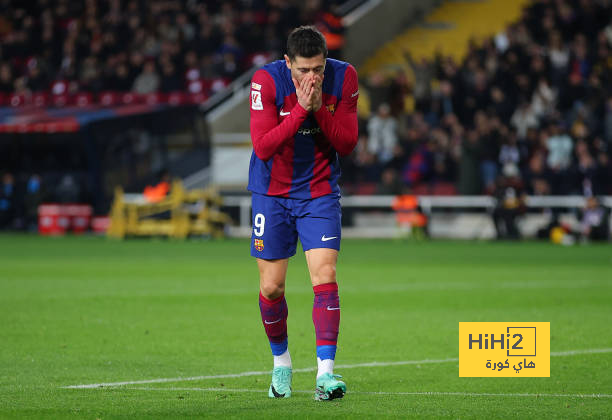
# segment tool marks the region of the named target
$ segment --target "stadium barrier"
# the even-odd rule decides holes
[[[492,196],[418,196],[418,203],[421,211],[428,218],[428,235],[434,238],[470,239],[492,239],[496,237],[492,214],[498,201]],[[392,238],[405,236],[405,229],[398,224],[397,216],[392,207],[396,196],[388,195],[342,196],[343,218],[352,220],[349,226],[343,226],[343,237],[370,238]],[[518,220],[519,229],[523,237],[533,237],[539,229],[546,226],[553,219],[549,209],[556,209],[559,213],[559,222],[577,229],[579,222],[575,214],[585,206],[585,198],[581,196],[527,196],[525,202],[527,212]],[[224,199],[224,209],[237,212],[239,224],[228,229],[229,236],[248,237],[251,232],[251,196],[226,195]],[[612,209],[612,196],[600,197],[602,205]]]
[[[89,229],[92,217],[93,210],[91,205],[75,203],[68,204],[46,203],[38,206],[38,227],[40,235],[54,235],[58,236],[66,234],[69,231],[75,234],[80,234],[84,233]]]
[[[143,194],[126,194],[120,186],[116,188],[110,216],[110,225],[107,231],[107,236],[121,239],[132,236],[164,236],[181,239],[193,235],[203,235],[216,237],[224,237],[226,227],[231,221],[230,217],[218,209],[223,203],[221,196],[213,189],[186,191],[180,181],[174,181],[168,195],[160,201],[154,203],[147,201]]]

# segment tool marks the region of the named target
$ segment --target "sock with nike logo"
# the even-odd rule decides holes
[[[313,287],[314,295],[314,300],[312,317],[315,328],[316,338],[318,370],[317,374],[317,378],[325,373],[333,373],[333,368],[337,345],[337,339],[339,330],[340,316],[340,308],[337,283],[328,283],[319,285]]]
[[[264,297],[260,291],[259,298],[259,304],[263,324],[270,343],[271,349],[274,356],[274,367],[284,366],[291,367],[291,360],[288,349],[287,323],[288,309],[284,294],[274,300],[270,300]]]

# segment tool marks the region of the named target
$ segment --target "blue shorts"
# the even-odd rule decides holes
[[[339,250],[341,237],[341,209],[338,194],[330,194],[312,199],[297,199],[263,195],[252,192],[252,229],[251,255],[258,258],[267,259],[279,259],[288,258],[295,255],[298,237],[304,251],[315,248],[327,248]]]

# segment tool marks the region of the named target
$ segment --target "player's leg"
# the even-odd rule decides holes
[[[315,399],[320,400],[329,400],[342,397],[346,390],[346,385],[333,374],[333,370],[338,338],[340,318],[340,306],[336,276],[336,266],[341,234],[340,209],[338,197],[326,196],[311,200],[307,207],[303,217],[298,220],[297,224],[299,236],[304,248],[314,293],[314,299],[312,317],[315,328],[316,338],[318,371]]]
[[[288,309],[284,294],[286,274],[289,259],[279,259],[271,260],[257,259],[260,276],[260,288],[259,303],[262,320],[270,345],[273,354],[274,366],[271,383],[268,394],[272,398],[286,398],[291,397],[292,364],[288,346],[287,325]]]
[[[334,375],[333,371],[336,352],[340,320],[340,305],[338,293],[338,286],[336,280],[336,266],[338,251],[334,249],[322,248],[315,248],[305,252],[314,293],[314,299],[312,317],[315,328],[317,361],[318,368],[316,380],[315,399],[320,400],[329,400],[343,397],[347,387],[344,382],[338,380],[339,375]]]
[[[295,228],[291,219],[287,218],[285,209],[282,203],[282,199],[254,194],[252,198],[253,212],[253,231],[251,249],[251,255],[256,257],[260,276],[260,284],[259,303],[262,322],[271,347],[274,361],[274,366],[269,394],[270,397],[287,398],[291,395],[291,360],[288,348],[287,323],[288,309],[284,294],[286,273],[288,264],[288,258],[295,254],[297,235]]]
[[[274,359],[274,367],[284,366],[291,368],[291,360],[288,349],[287,323],[288,309],[284,294],[286,273],[288,264],[288,259],[267,260],[261,259],[257,259],[260,276],[260,288],[259,303],[261,316],[265,331],[269,341]]]

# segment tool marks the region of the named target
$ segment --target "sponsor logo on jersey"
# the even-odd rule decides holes
[[[300,128],[297,132],[298,134],[305,135],[312,135],[317,134],[321,132],[321,129],[318,127],[314,128],[306,129]]]
[[[262,251],[264,250],[264,244],[263,239],[254,239],[254,246],[256,250],[261,252]]]

